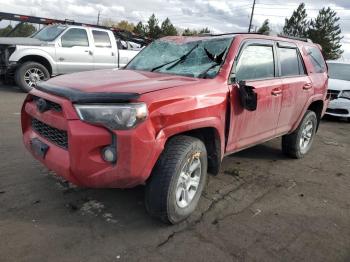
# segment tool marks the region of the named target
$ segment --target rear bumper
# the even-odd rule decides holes
[[[328,107],[325,114],[339,117],[350,117],[350,101],[349,99],[339,98],[331,101],[330,102]]]
[[[22,119],[23,139],[25,146],[29,152],[49,169],[54,171],[58,175],[79,186],[98,188],[127,188],[142,184],[147,180],[158,157],[163,148],[163,144],[156,140],[149,121],[143,123],[133,130],[119,131],[115,131],[116,142],[117,160],[114,165],[103,160],[101,152],[104,147],[111,145],[112,141],[112,136],[110,132],[104,128],[91,125],[81,121],[74,117],[69,117],[73,112],[66,112],[65,108],[69,102],[60,98],[45,94],[49,99],[54,102],[62,105],[65,116],[59,113],[49,111],[42,113],[38,112],[34,102],[29,101],[25,102],[22,110]],[[48,139],[47,139],[32,128],[31,123],[32,117],[50,126],[67,132],[68,140],[68,148],[66,149],[58,146]],[[50,146],[44,158],[38,157],[32,150],[30,141],[35,138]],[[31,93],[39,94],[42,93],[36,90]]]

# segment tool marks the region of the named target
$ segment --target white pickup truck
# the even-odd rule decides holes
[[[0,76],[6,76],[14,79],[17,85],[25,91],[29,91],[40,81],[46,80],[53,76],[75,72],[93,70],[112,68],[119,68],[125,66],[140,50],[140,48],[133,48],[129,45],[123,45],[121,41],[116,39],[112,31],[105,29],[92,27],[69,25],[49,25],[30,37],[0,37]]]

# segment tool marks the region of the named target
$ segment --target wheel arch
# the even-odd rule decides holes
[[[173,134],[166,139],[165,145],[173,138],[181,135],[194,137],[202,141],[206,147],[208,159],[208,172],[211,174],[216,175],[219,173],[221,164],[222,156],[222,147],[221,142],[222,142],[220,134],[217,128],[213,127],[201,127],[197,128],[188,130]]]
[[[41,64],[46,67],[50,74],[50,76],[51,76],[53,72],[52,70],[52,66],[48,59],[45,58],[45,57],[38,55],[28,55],[23,57],[18,61],[20,65],[26,62],[36,62]]]
[[[314,111],[317,117],[317,129],[315,130],[318,130],[320,122],[321,119],[324,106],[324,101],[322,100],[314,100],[309,106],[307,110]]]

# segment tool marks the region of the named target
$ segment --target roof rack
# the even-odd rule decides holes
[[[266,34],[255,32],[233,32],[231,33],[213,34],[202,34],[202,36],[218,36],[233,35],[244,34],[261,35],[266,35]],[[313,43],[311,39],[307,38],[303,38],[299,37],[291,36],[280,34],[271,34],[270,32],[269,36],[275,36],[279,37],[284,38],[301,41],[306,42]]]
[[[117,38],[126,41],[132,41],[142,45],[146,45],[150,43],[152,39],[146,38],[141,36],[125,30],[119,28],[102,26],[98,25],[90,24],[86,23],[76,22],[73,20],[67,19],[63,20],[55,19],[40,17],[23,15],[10,13],[0,12],[0,21],[4,20],[16,21],[21,22],[15,26],[8,34],[8,36],[14,32],[19,25],[25,23],[39,24],[43,25],[60,24],[72,25],[81,26],[94,27],[111,30]]]
[[[285,35],[281,34],[277,34],[278,37],[290,39],[295,40],[306,42],[313,43],[313,41],[311,39],[307,38],[298,37]]]

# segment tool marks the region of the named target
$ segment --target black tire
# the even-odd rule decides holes
[[[22,64],[18,67],[15,73],[15,82],[23,91],[28,92],[35,86],[35,84],[32,86],[27,83],[25,79],[25,75],[28,70],[38,70],[42,72],[42,74],[40,74],[41,81],[44,81],[50,78],[50,74],[47,68],[43,65],[39,63],[35,62],[30,62],[30,61]]]
[[[148,213],[152,216],[161,220],[166,223],[176,224],[187,218],[195,209],[199,201],[201,194],[206,183],[207,175],[207,154],[205,146],[201,140],[187,136],[178,136],[171,139],[166,145],[164,150],[156,164],[153,170],[145,191],[145,202]],[[194,159],[199,160],[200,171],[199,184],[195,193],[192,199],[186,207],[180,207],[176,200],[176,191],[181,188],[178,184],[179,183],[180,174],[189,162],[193,163]]]
[[[300,124],[296,130],[292,133],[284,136],[282,138],[282,150],[284,154],[288,156],[293,158],[300,159],[304,157],[308,152],[310,149],[312,145],[317,128],[318,124],[318,120],[316,115],[314,111],[312,111],[308,110],[305,114]],[[304,129],[308,123],[312,123],[313,128],[311,133],[311,137],[310,140],[305,148],[302,147],[300,142],[302,138]]]
[[[347,120],[350,124],[350,117],[348,117]]]

